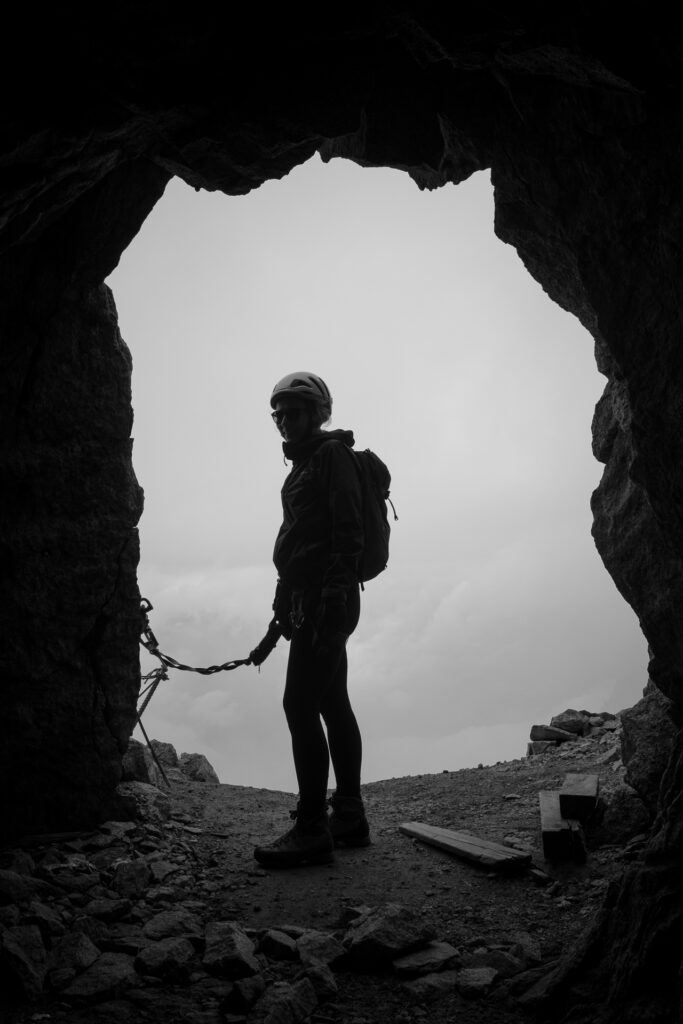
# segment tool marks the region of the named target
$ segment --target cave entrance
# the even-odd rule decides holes
[[[134,356],[135,467],[147,495],[142,532],[141,591],[154,603],[153,625],[163,650],[194,665],[246,656],[268,621],[274,578],[269,552],[279,520],[279,487],[286,471],[266,408],[271,384],[290,369],[311,368],[328,380],[335,396],[333,426],[354,428],[358,446],[377,449],[392,469],[400,520],[395,529],[390,570],[366,591],[363,621],[350,651],[356,705],[365,730],[365,780],[451,769],[522,756],[530,724],[569,706],[615,711],[638,700],[645,680],[648,655],[634,615],[615,589],[591,541],[589,497],[602,472],[590,452],[590,419],[603,385],[592,358],[592,340],[580,323],[553,303],[493,231],[493,195],[488,175],[479,174],[458,186],[421,194],[406,174],[334,160],[326,167],[316,158],[243,198],[199,193],[174,179],[110,280],[118,307],[121,331]],[[181,748],[206,753],[223,781],[286,790],[289,755],[278,699],[286,645],[281,644],[255,683],[250,671],[206,678],[175,673],[145,714],[148,732]],[[254,748],[270,751],[263,764],[255,765]]]

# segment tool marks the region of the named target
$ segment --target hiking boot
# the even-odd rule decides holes
[[[333,858],[333,842],[328,823],[327,814],[314,819],[304,819],[295,812],[290,812],[296,820],[295,826],[268,845],[257,846],[254,851],[254,857],[263,867],[293,867],[303,864],[330,863]]]
[[[370,845],[369,826],[365,815],[363,801],[359,798],[342,796],[335,794],[328,800],[332,810],[329,820],[329,827],[335,847],[340,846],[350,846],[360,847]]]

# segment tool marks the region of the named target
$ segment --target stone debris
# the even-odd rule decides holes
[[[217,774],[205,755],[195,753],[183,753],[179,756],[172,744],[154,740],[150,740],[150,747],[137,740],[131,738],[122,762],[124,782],[138,782],[164,788],[167,782],[172,785],[174,781],[190,781],[216,785],[221,784]]]
[[[403,954],[418,948],[436,937],[433,931],[420,915],[404,906],[394,903],[390,903],[371,912],[352,925],[343,943],[352,961],[367,967],[376,968],[387,965]]]
[[[424,947],[411,953],[394,960],[392,966],[397,975],[404,977],[410,977],[427,973],[433,973],[454,965],[460,958],[459,951],[448,942],[431,941]]]
[[[568,709],[553,717],[548,725],[533,725],[530,731],[530,741],[527,746],[527,757],[546,753],[562,746],[560,755],[571,756],[580,749],[577,745],[604,742],[608,747],[610,752],[616,751],[615,758],[621,758],[621,738],[622,732],[621,715],[615,715],[609,712],[595,713],[583,710]]]
[[[463,996],[471,998],[480,997],[487,994],[498,974],[495,968],[488,966],[476,966],[463,969],[457,973],[457,989]]]
[[[138,1010],[154,1015],[156,1002],[164,992],[191,992],[193,1007],[183,1019],[192,1024],[218,1020],[263,1024],[338,1021],[339,984],[335,972],[391,971],[406,996],[410,1021],[426,1016],[420,1007],[454,993],[466,999],[483,998],[492,991],[521,992],[542,974],[543,960],[539,942],[527,932],[473,940],[457,930],[441,941],[424,914],[397,903],[346,907],[334,932],[288,923],[256,929],[245,928],[230,908],[229,895],[236,883],[228,878],[219,883],[197,865],[196,838],[202,831],[188,814],[167,814],[147,783],[127,784],[141,788],[145,819],[138,803],[131,821],[107,821],[93,832],[31,838],[26,848],[2,851],[0,862],[0,977],[17,998],[39,1014],[59,1005],[60,1020],[73,1011],[75,1020],[114,1003],[127,1008],[121,1020],[136,1020]],[[616,820],[633,838],[622,854],[626,860],[641,853],[647,828],[638,795],[628,786],[618,786],[610,804],[601,796],[602,821],[608,831]],[[533,865],[528,873],[544,891],[534,890],[554,913],[569,909],[578,914],[591,913],[607,884],[598,879],[582,905],[556,881]],[[618,743],[619,729],[604,729],[605,720],[591,715],[590,734],[574,733],[554,755],[578,743]],[[509,784],[500,799],[503,806],[528,799]],[[510,834],[505,841],[523,848],[531,837]],[[256,868],[243,878],[244,886],[268,875]],[[175,752],[166,745],[159,751],[172,771]],[[220,895],[220,911],[210,909],[213,894]]]
[[[232,921],[219,921],[208,923],[205,934],[205,953],[201,964],[211,973],[232,979],[239,979],[259,972],[259,963],[256,958],[254,944],[239,925]]]

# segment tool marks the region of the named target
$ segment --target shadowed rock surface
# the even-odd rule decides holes
[[[424,189],[464,180],[477,169],[490,168],[495,189],[496,229],[554,301],[577,316],[595,338],[597,364],[608,381],[594,418],[594,452],[606,469],[593,497],[594,539],[617,586],[638,616],[651,650],[650,677],[679,711],[683,701],[683,349],[681,345],[680,284],[683,267],[680,24],[657,8],[622,10],[603,27],[592,6],[576,3],[569,11],[522,3],[426,14],[422,4],[390,4],[335,14],[232,15],[229,31],[218,31],[210,13],[160,14],[154,6],[14,11],[4,25],[9,46],[2,70],[6,106],[0,155],[0,300],[2,335],[0,486],[5,499],[0,529],[3,713],[0,731],[3,825],[9,833],[90,827],[105,814],[132,728],[139,682],[138,645],[137,530],[143,495],[131,467],[130,358],[117,326],[113,297],[102,283],[174,174],[196,187],[241,195],[314,154],[403,169]],[[558,975],[555,995],[590,1021],[669,1020],[678,1010],[678,969],[682,956],[683,746],[678,736],[659,792],[655,829],[645,863],[610,901],[578,960]]]

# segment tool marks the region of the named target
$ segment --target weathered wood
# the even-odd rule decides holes
[[[575,741],[577,738],[576,734],[570,732],[556,727],[545,725],[532,725],[530,732],[530,738],[532,741],[555,740],[561,742]]]
[[[586,854],[582,830],[580,823],[573,819],[567,819],[562,816],[560,809],[559,791],[539,791],[539,799],[541,818],[542,840],[544,856],[546,860],[573,860],[581,863],[585,862]]]
[[[595,810],[599,789],[599,776],[594,774],[567,774],[559,794],[560,812],[565,819],[577,819],[584,823]]]
[[[527,866],[531,861],[531,855],[518,850],[485,840],[466,833],[415,822],[407,822],[399,826],[400,832],[421,840],[462,858],[494,870],[508,870]]]

